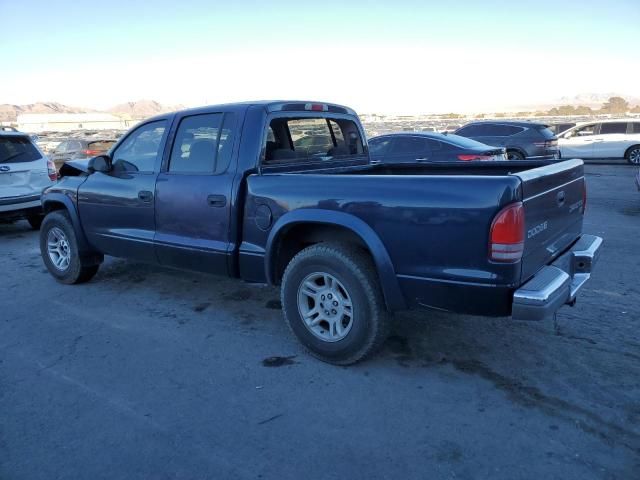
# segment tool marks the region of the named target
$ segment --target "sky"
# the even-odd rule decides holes
[[[496,111],[552,101],[577,94],[614,92],[640,98],[639,0],[525,1],[462,0],[452,1],[276,1],[164,1],[0,0],[0,103],[20,104],[53,100],[67,105],[101,108],[139,99],[153,99],[162,103],[192,106],[259,99],[306,99],[348,104],[359,112],[409,114],[455,112]]]

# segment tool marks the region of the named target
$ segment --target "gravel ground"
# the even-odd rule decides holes
[[[640,195],[633,184],[633,168],[621,165],[588,165],[589,198],[584,231],[605,236],[605,248],[594,277],[587,285],[574,308],[564,307],[555,322],[531,323],[424,312],[397,315],[393,333],[382,352],[369,361],[346,369],[326,365],[309,357],[290,336],[282,320],[277,290],[236,281],[108,259],[92,282],[73,287],[57,284],[46,272],[39,255],[37,236],[25,222],[0,226],[2,253],[0,328],[0,479],[229,478],[297,479],[303,478],[610,479],[640,479],[640,338],[639,271]]]

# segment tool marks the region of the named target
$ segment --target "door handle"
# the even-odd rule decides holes
[[[209,195],[207,198],[207,202],[209,206],[214,207],[224,207],[226,204],[226,197],[223,195]]]
[[[428,161],[428,158],[426,157],[419,157],[421,158],[417,158],[414,160],[419,161]]]
[[[139,191],[138,194],[138,198],[143,201],[145,202],[149,202],[152,201],[153,197],[153,193],[149,191]]]

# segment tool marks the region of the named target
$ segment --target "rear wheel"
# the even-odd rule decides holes
[[[525,156],[520,152],[515,150],[508,150],[507,152],[507,156],[508,160],[524,160]]]
[[[320,243],[304,249],[291,260],[284,274],[281,293],[284,317],[292,332],[311,353],[322,361],[339,365],[348,365],[360,361],[378,349],[387,337],[392,319],[385,307],[375,268],[369,256],[358,248],[348,244],[332,243]]]
[[[80,257],[74,228],[68,215],[65,211],[59,210],[48,214],[43,220],[40,233],[40,245],[41,255],[46,266],[52,276],[61,283],[70,284],[82,283],[91,279],[98,272],[99,264],[89,264]]]
[[[633,164],[638,165],[640,164],[640,145],[636,145],[631,147],[627,150],[625,157],[629,163]]]

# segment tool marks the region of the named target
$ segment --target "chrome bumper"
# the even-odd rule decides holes
[[[550,265],[544,267],[532,278],[514,293],[512,308],[512,319],[517,320],[542,320],[550,317],[561,307],[566,304],[574,304],[579,291],[590,277],[593,268],[598,259],[603,240],[601,237],[590,235],[582,235],[572,248],[557,259]]]

